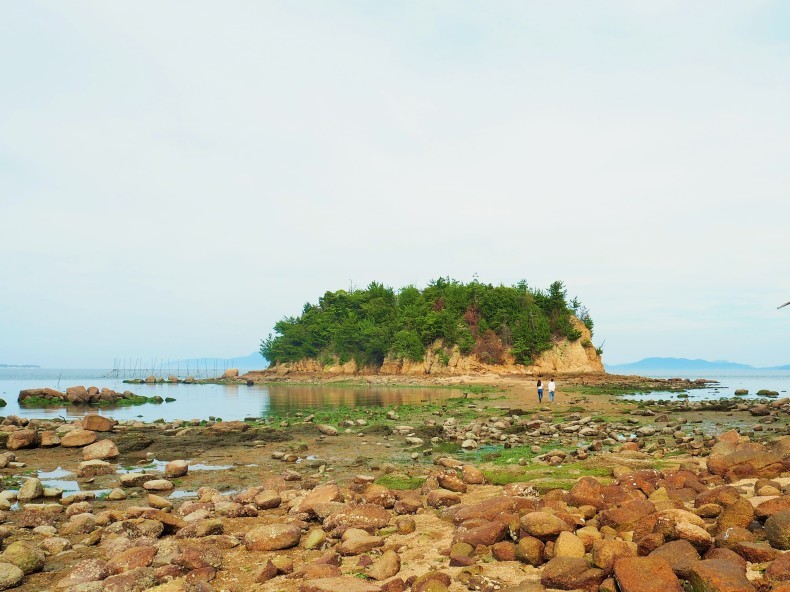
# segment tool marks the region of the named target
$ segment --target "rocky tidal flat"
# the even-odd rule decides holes
[[[2,491],[0,495],[0,589],[85,591],[186,591],[417,592],[576,589],[606,592],[696,591],[719,592],[784,590],[790,577],[790,458],[789,399],[635,402],[568,389],[553,405],[543,405],[508,386],[428,405],[313,410],[242,421],[185,420],[169,422],[116,421],[94,413],[75,421],[5,417],[0,424]]]

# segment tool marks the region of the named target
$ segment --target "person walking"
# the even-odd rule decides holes
[[[539,378],[537,382],[537,388],[538,400],[540,404],[542,402],[543,392],[543,384],[541,379]]]
[[[550,381],[548,386],[549,396],[550,402],[554,402],[555,393],[556,387],[555,382],[553,376]]]

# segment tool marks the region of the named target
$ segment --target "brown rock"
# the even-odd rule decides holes
[[[537,510],[537,505],[536,500],[532,499],[508,496],[501,496],[492,498],[473,504],[463,504],[452,508],[446,511],[449,518],[451,518],[456,525],[471,519],[478,519],[493,520],[498,518],[502,513],[516,513]]]
[[[83,427],[83,429],[98,432],[111,432],[117,423],[115,420],[96,414],[88,414],[82,418],[81,422]]]
[[[530,512],[521,517],[520,522],[521,528],[528,534],[537,538],[542,539],[550,538],[558,536],[562,532],[572,530],[570,526],[563,520],[556,515],[545,512]]]
[[[755,517],[754,507],[747,499],[739,497],[734,503],[724,508],[723,512],[718,516],[717,526],[718,532],[723,532],[728,528],[732,526],[746,528],[751,524]]]
[[[433,489],[428,495],[426,501],[427,505],[434,508],[443,508],[462,503],[459,494],[445,489]]]
[[[554,551],[554,557],[584,557],[585,553],[585,544],[573,533],[566,531],[560,533],[555,542]]]
[[[599,519],[602,526],[609,526],[618,531],[632,530],[637,523],[644,521],[647,517],[655,512],[655,507],[652,502],[645,500],[631,500],[615,508],[609,509],[604,511],[599,514]]]
[[[550,561],[543,567],[541,575],[541,583],[544,587],[565,590],[583,589],[596,590],[605,578],[605,574],[602,570],[590,567],[589,563],[584,559],[567,557],[556,557]]]
[[[721,559],[738,565],[742,572],[746,574],[747,567],[747,563],[745,559],[730,549],[722,548],[712,548],[704,555],[704,559]]]
[[[764,563],[772,561],[782,554],[781,552],[764,543],[744,542],[740,542],[735,546],[733,550],[749,562],[754,563]]]
[[[570,490],[570,503],[577,507],[584,505],[589,505],[594,507],[598,510],[602,510],[606,505],[602,491],[602,486],[594,477],[581,477]]]
[[[247,532],[244,537],[244,543],[248,551],[270,551],[290,548],[298,545],[301,535],[301,529],[297,526],[290,524],[269,524],[271,525],[260,526],[252,529]]]
[[[341,542],[336,548],[337,552],[344,556],[351,555],[357,555],[368,552],[383,545],[384,541],[382,537],[367,535],[368,534],[361,535],[351,537]]]
[[[699,554],[695,548],[687,541],[683,540],[676,540],[665,544],[650,553],[649,557],[660,557],[667,561],[676,575],[685,579],[690,577],[692,566],[701,559]]]
[[[103,580],[109,576],[110,572],[106,562],[96,559],[88,559],[80,562],[73,567],[67,576],[59,581],[56,586],[58,588],[66,588],[88,582],[99,581]]]
[[[594,565],[608,572],[612,570],[616,561],[621,558],[630,557],[635,557],[637,554],[637,547],[634,543],[616,539],[594,540],[592,548],[592,559]]]
[[[38,443],[38,433],[34,430],[28,429],[24,429],[10,432],[6,441],[6,448],[9,450],[15,450],[31,448],[35,448]]]
[[[118,457],[120,453],[115,443],[108,439],[104,439],[83,447],[83,458],[85,461],[96,460],[104,460]]]
[[[314,516],[316,506],[330,502],[342,502],[344,498],[342,493],[337,485],[332,483],[316,487],[292,507],[291,513],[307,513]]]
[[[157,552],[156,548],[152,546],[138,546],[129,549],[111,557],[107,564],[110,572],[116,574],[143,567],[147,567],[151,565]]]
[[[155,576],[153,568],[143,567],[133,569],[121,574],[111,576],[102,581],[103,588],[103,592],[141,592],[152,588],[157,585],[157,580]]]
[[[441,488],[458,493],[467,493],[467,486],[456,472],[444,472],[437,475],[437,479]]]
[[[223,555],[219,550],[211,546],[202,545],[188,547],[178,556],[173,561],[174,564],[178,565],[190,570],[202,569],[208,567],[215,569],[220,569],[223,564]]]
[[[499,561],[516,561],[516,552],[517,546],[513,543],[509,541],[502,541],[494,544],[492,547],[492,556]]]
[[[776,582],[785,582],[790,581],[790,553],[781,554],[781,555],[771,562],[765,572],[765,577],[770,580]]]
[[[689,581],[695,592],[754,592],[754,588],[747,578],[745,574],[737,563],[719,559],[707,559],[694,564]]]
[[[253,502],[257,508],[265,510],[277,508],[282,504],[282,500],[278,492],[274,490],[262,490],[254,498]]]
[[[61,446],[66,447],[80,447],[89,445],[96,441],[97,437],[96,432],[82,429],[77,429],[68,432],[61,437]]]
[[[786,550],[790,549],[790,510],[785,510],[770,516],[765,523],[765,529],[766,537],[770,544],[777,549]]]
[[[544,550],[545,546],[543,542],[536,538],[531,536],[525,536],[520,539],[516,547],[516,558],[522,562],[534,566],[540,566],[544,561]]]
[[[302,583],[299,588],[299,592],[382,592],[379,586],[358,578],[347,576],[340,577],[322,578],[309,580]]]
[[[188,472],[188,463],[184,460],[174,460],[167,463],[165,467],[165,474],[166,478],[176,478],[185,476]]]
[[[472,485],[483,484],[485,483],[485,477],[483,473],[477,468],[472,465],[464,465],[462,468],[462,478],[464,483]]]
[[[678,578],[673,571],[669,563],[664,558],[647,556],[649,557],[631,557],[621,558],[616,561],[614,567],[615,578],[621,592],[682,592],[682,587]]]
[[[399,555],[395,551],[390,549],[384,552],[377,561],[367,568],[367,575],[378,581],[382,581],[390,578],[396,575],[401,570],[401,560]]]
[[[785,510],[790,510],[790,495],[786,495],[784,496],[778,497],[762,502],[755,507],[755,517],[761,520],[764,520],[772,515]]]
[[[330,531],[338,527],[347,528],[360,528],[370,532],[387,526],[392,515],[384,508],[380,506],[371,504],[347,504],[342,508],[331,513],[324,521],[323,526],[325,530]]]
[[[482,545],[490,546],[504,539],[508,531],[508,526],[496,520],[485,525],[467,530],[459,530],[455,536],[455,540],[461,542],[465,542],[473,546]]]
[[[782,457],[759,443],[745,442],[735,444],[727,442],[720,442],[713,447],[707,461],[707,466],[711,473],[726,476],[731,479],[756,477],[773,478],[778,476],[788,468]]]

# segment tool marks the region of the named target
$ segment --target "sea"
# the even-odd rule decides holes
[[[83,406],[56,406],[44,408],[19,407],[17,399],[20,390],[47,387],[63,391],[72,385],[105,387],[121,392],[129,390],[139,395],[173,398],[174,402],[126,407],[102,407],[102,414],[121,420],[139,419],[143,421],[220,418],[224,420],[242,420],[249,417],[281,416],[286,414],[323,408],[437,403],[460,394],[458,389],[376,386],[273,384],[248,386],[241,384],[126,384],[108,369],[0,368],[0,397],[8,404],[0,410],[0,415],[17,415],[29,418],[76,418],[97,410]],[[735,389],[748,389],[750,394],[743,399],[755,398],[757,391],[764,389],[776,391],[786,397],[790,391],[790,371],[721,371],[712,374],[669,371],[649,374],[654,377],[703,378],[716,381],[704,389],[693,389],[686,392],[690,401],[733,397]],[[638,400],[677,399],[679,393],[655,392],[643,394],[625,395],[626,398]],[[562,391],[561,380],[557,390]]]
[[[17,403],[20,390],[36,388],[50,388],[63,391],[72,386],[107,388],[120,392],[128,391],[148,397],[158,396],[176,400],[157,404],[150,403],[126,407],[101,407],[101,414],[120,420],[163,421],[200,419],[243,420],[250,417],[282,416],[299,411],[326,408],[368,406],[391,406],[432,403],[460,395],[457,389],[339,385],[274,384],[247,386],[243,384],[186,384],[182,383],[140,384],[128,384],[113,376],[113,371],[108,369],[0,368],[0,396],[7,404],[0,409],[0,416],[15,415],[30,418],[55,418],[59,416],[69,419],[96,412],[97,408],[84,406],[22,407]]]

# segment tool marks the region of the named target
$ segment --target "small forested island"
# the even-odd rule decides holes
[[[593,319],[576,297],[569,301],[564,283],[556,280],[547,290],[532,289],[525,280],[511,286],[485,284],[476,280],[468,283],[440,277],[421,290],[411,285],[398,290],[373,282],[365,289],[329,291],[319,298],[317,304],[306,303],[298,317],[287,317],[275,324],[274,332],[261,342],[260,352],[271,364],[270,368],[311,372],[406,374],[458,374],[495,370],[522,373],[563,372],[604,372],[599,350],[592,343]]]
[[[0,363],[0,368],[24,368],[28,369],[35,368],[39,368],[41,367],[37,365],[25,364],[20,365],[14,364],[8,364]]]

